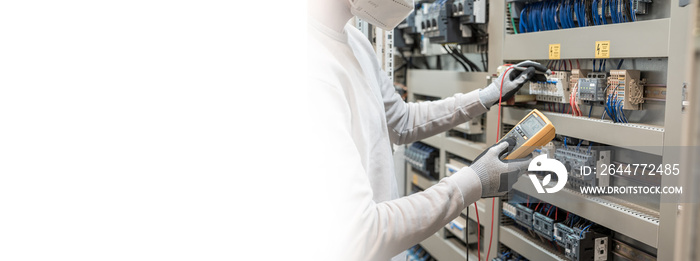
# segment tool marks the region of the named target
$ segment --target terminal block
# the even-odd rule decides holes
[[[516,204],[516,223],[517,223],[527,228],[532,228],[533,222],[532,217],[533,219],[533,210],[526,207],[522,205],[518,204],[517,206]]]
[[[644,100],[643,93],[644,95],[643,83],[640,79],[640,71],[636,70],[611,70],[608,79],[607,95],[611,95],[617,101],[622,101],[622,109],[629,110],[641,110]]]
[[[554,225],[553,232],[554,238],[557,244],[565,248],[567,236],[574,234],[574,230],[563,223],[557,223]]]
[[[425,176],[438,180],[438,172],[436,169],[436,165],[437,159],[439,155],[439,150],[431,146],[418,142],[416,142],[406,149],[405,153],[405,160],[417,171]]]
[[[536,100],[546,102],[565,103],[569,103],[570,91],[570,79],[571,73],[564,71],[554,71],[552,75],[547,75],[547,82],[540,82],[530,83],[530,94],[536,95]]]
[[[599,78],[582,78],[578,80],[578,93],[577,95],[581,101],[600,102],[605,100],[605,96],[606,80]]]
[[[581,69],[572,69],[571,71],[571,75],[569,81],[570,88],[574,88],[572,87],[577,84],[579,79],[582,78],[587,78],[587,76],[590,72],[589,70]]]
[[[578,261],[589,260],[600,261],[611,260],[608,244],[609,244],[609,237],[603,234],[598,233],[594,231],[582,231],[578,228],[574,228],[574,233],[570,234],[566,236],[565,252],[565,256],[571,260]]]
[[[517,214],[516,208],[515,206],[509,203],[505,202],[504,201],[502,209],[502,213],[506,216],[512,219],[516,219],[516,212]]]
[[[554,221],[550,218],[542,214],[538,213],[534,213],[533,218],[533,228],[535,232],[550,241],[554,239],[553,236]]]
[[[581,148],[576,146],[558,148],[555,153],[555,158],[564,164],[569,172],[569,178],[567,185],[573,188],[578,188],[584,186],[610,186],[610,176],[606,175],[602,175],[601,171],[595,167],[604,164],[610,164],[611,152],[608,150],[602,150]]]

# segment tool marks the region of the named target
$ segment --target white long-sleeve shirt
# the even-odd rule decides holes
[[[314,129],[323,148],[319,153],[318,160],[329,178],[323,183],[336,205],[327,206],[338,226],[333,229],[332,238],[337,244],[333,251],[339,254],[339,259],[356,260],[387,260],[430,236],[459,215],[460,211],[481,197],[481,184],[475,172],[469,168],[465,168],[422,192],[399,198],[392,157],[391,144],[407,144],[445,131],[487,111],[479,100],[478,91],[453,96],[439,101],[406,104],[394,90],[393,84],[382,70],[368,40],[354,27],[346,25],[342,33],[310,20],[308,28],[310,99],[309,108],[315,118]]]

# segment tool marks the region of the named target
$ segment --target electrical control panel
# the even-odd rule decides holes
[[[552,75],[547,75],[547,81],[541,82],[530,83],[530,94],[536,95],[536,100],[545,102],[564,103],[569,103],[570,91],[570,79],[571,73],[566,71],[554,71]]]
[[[608,84],[609,86],[606,94],[617,103],[621,105],[620,109],[631,110],[641,110],[644,99],[643,95],[644,93],[643,84],[640,80],[640,71],[636,70],[611,70],[608,79]]]

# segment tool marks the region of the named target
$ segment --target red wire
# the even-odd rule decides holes
[[[487,252],[486,260],[488,261],[491,247],[492,243],[493,231],[495,215],[495,198],[492,198],[492,212],[491,219],[489,244]],[[506,70],[503,74],[503,79],[501,80],[501,84],[499,94],[499,101],[497,121],[500,125],[501,111],[502,105],[503,83],[505,82],[505,78],[508,74],[508,72],[514,67],[510,67],[506,69]],[[497,128],[497,139],[500,140],[501,132],[501,127]]]
[[[537,207],[536,205],[535,211],[537,211],[537,209],[539,206],[541,202],[538,202]]]
[[[576,60],[577,62],[577,69],[580,69],[580,64],[578,59]]]
[[[528,206],[529,208],[530,201],[529,203],[530,197],[528,194],[527,208]]]
[[[480,240],[481,242],[480,235],[480,222],[478,212],[479,212],[478,209],[476,202],[475,201],[474,206],[475,210],[477,219],[477,248],[478,260],[480,261]]]
[[[559,208],[555,207],[555,222],[558,218],[558,209]]]

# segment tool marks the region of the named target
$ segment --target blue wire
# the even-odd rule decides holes
[[[562,2],[560,14],[560,19],[562,22],[562,27],[565,28],[571,28],[568,22],[568,0],[565,0]]]
[[[549,11],[549,2],[542,2],[543,22],[545,31],[546,30],[552,30],[551,25]]]
[[[582,0],[581,5],[581,9],[582,15],[584,19],[586,27],[587,26],[591,26],[594,24],[588,24],[589,20],[587,20],[587,16],[591,14],[589,13],[587,13],[585,9],[586,7],[586,1],[584,0]]]
[[[594,73],[596,71],[595,67],[596,69],[595,64],[595,60],[594,59],[592,61],[593,65],[593,69]]]
[[[624,120],[624,123],[629,123],[627,118],[625,114],[624,113],[623,108],[623,104],[621,103],[620,102],[619,109],[622,119]]]
[[[589,111],[588,118],[591,118],[591,116],[593,105],[591,104]]]
[[[547,16],[545,7],[546,7],[544,2],[543,1],[540,5],[540,11],[539,16],[540,14],[538,21],[540,21],[540,27],[542,30],[543,31],[547,31],[545,17]]]
[[[606,67],[607,59],[605,59],[603,63],[603,67],[602,72],[605,72],[606,71]]]
[[[583,25],[581,21],[582,21],[580,17],[580,8],[578,0],[574,0],[574,12],[575,14],[578,27],[582,27]]]
[[[565,1],[561,1],[558,6],[559,10],[558,15],[558,19],[560,23],[562,29],[563,29],[567,28],[565,18],[563,15],[565,14],[565,6],[566,2]]]
[[[567,12],[566,17],[567,15],[567,21],[569,25],[569,28],[575,28],[574,20],[573,15],[574,17],[573,8],[574,8],[572,4],[573,0],[568,0],[567,7]]]
[[[567,143],[567,139],[568,138],[564,137],[564,142],[565,148],[568,148]]]
[[[620,69],[624,61],[624,59],[621,59],[619,63],[618,62],[617,70],[621,70]]]
[[[599,16],[597,14],[597,0],[593,0],[592,5],[592,14],[594,25],[599,25],[599,19],[598,21]]]
[[[582,141],[581,139],[577,146],[577,151],[580,151],[580,146],[582,142]]]
[[[617,0],[612,0],[612,5],[610,7],[612,10],[612,15],[615,16],[615,23],[620,23],[620,12],[617,11]]]
[[[575,0],[568,0],[567,7],[567,21],[569,25],[569,28],[575,28],[576,26],[574,22],[574,10],[573,1]]]
[[[535,27],[535,31],[541,31],[543,30],[541,20],[542,20],[541,9],[541,3],[536,3],[534,7],[535,9],[535,15],[533,19],[533,20]]]
[[[588,150],[588,153],[592,152],[591,151],[592,146],[593,142],[590,142]]]
[[[520,19],[519,24],[520,33],[524,33],[528,32],[526,28],[525,26],[524,28],[524,21],[526,20],[524,15],[526,10],[526,7],[524,7],[521,11],[520,15]]]
[[[622,9],[621,0],[615,0],[616,4],[616,12],[618,17],[617,19],[619,23],[624,23],[623,14],[622,15],[623,10]]]
[[[633,7],[633,0],[630,0],[631,17],[632,21],[635,22],[636,22],[636,9],[632,9]]]
[[[528,11],[529,15],[528,17],[529,19],[529,27],[528,31],[531,32],[537,32],[537,30],[535,22],[536,11],[535,6],[536,5],[534,2],[532,5],[531,3]]]
[[[601,8],[602,12],[601,19],[602,17],[602,24],[607,24],[607,17],[606,19],[607,11],[606,13],[607,5],[608,0],[602,0]]]
[[[610,18],[612,18],[614,24],[621,22],[617,20],[617,2],[614,0],[610,0]]]
[[[589,225],[583,229],[581,231],[580,235],[580,239],[582,239],[583,232],[591,226],[593,224],[591,224]]]

